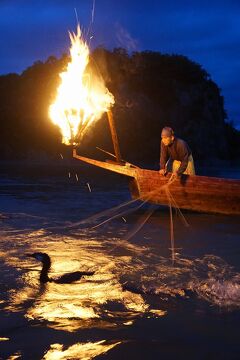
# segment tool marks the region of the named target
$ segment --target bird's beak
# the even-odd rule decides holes
[[[29,253],[25,254],[27,257],[34,257],[33,254],[27,254]]]

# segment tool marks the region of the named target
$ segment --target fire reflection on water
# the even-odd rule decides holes
[[[193,259],[177,258],[173,267],[171,259],[159,255],[153,247],[145,245],[140,245],[112,237],[98,236],[92,232],[80,229],[65,236],[58,234],[44,235],[44,231],[34,232],[27,234],[12,235],[6,234],[4,238],[0,236],[1,244],[5,250],[0,255],[4,259],[3,278],[6,272],[7,295],[0,294],[1,305],[4,311],[24,314],[28,322],[30,332],[34,326],[40,329],[45,327],[66,332],[75,332],[74,336],[84,335],[85,329],[104,330],[117,329],[133,326],[136,320],[150,318],[163,317],[172,310],[172,299],[187,298],[187,290],[192,291],[201,299],[207,300],[210,304],[228,308],[233,307],[239,309],[240,277],[223,259],[213,255],[206,255],[202,258]],[[118,337],[115,342],[101,341],[96,340],[110,338],[101,334],[97,339],[88,338],[74,344],[62,344],[58,338],[45,345],[45,359],[91,359],[106,352],[122,343]],[[52,282],[40,284],[39,279],[41,264],[24,255],[35,251],[47,252],[52,259],[52,266],[49,276],[55,278],[66,273],[76,271],[95,271],[93,276],[84,278],[71,284],[60,284]],[[141,290],[141,295],[130,290],[135,287]],[[13,345],[12,335],[8,341],[2,343]],[[8,331],[0,336],[9,336]]]
[[[121,343],[122,342],[116,342],[109,344],[103,340],[98,342],[78,343],[73,345],[69,347],[65,350],[63,350],[63,345],[59,344],[53,344],[43,358],[43,359],[48,360],[74,359],[89,360],[101,354],[103,354]]]
[[[47,321],[47,326],[56,329],[66,330],[71,332],[81,328],[97,327],[106,328],[132,324],[137,317],[148,310],[149,306],[140,294],[135,294],[122,288],[119,277],[116,270],[125,267],[131,262],[131,256],[125,256],[117,258],[103,253],[99,247],[99,243],[93,241],[85,242],[78,241],[79,246],[76,255],[76,248],[72,248],[67,244],[63,244],[52,252],[52,256],[53,264],[50,276],[55,277],[61,275],[63,268],[65,273],[79,270],[95,270],[95,274],[70,284],[59,284],[52,282],[44,284],[39,284],[39,264],[32,260],[28,259],[24,261],[25,267],[31,266],[31,270],[22,275],[19,285],[22,287],[10,291],[9,303],[4,309],[13,312],[20,311],[22,307],[26,310],[25,317],[30,320]],[[11,255],[8,259],[9,266],[17,266],[19,263],[19,258]],[[41,245],[37,248],[41,250]]]

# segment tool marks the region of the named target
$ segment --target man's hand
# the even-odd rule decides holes
[[[160,169],[159,172],[159,174],[164,176],[165,174],[166,176],[167,171],[164,169]]]
[[[175,179],[180,177],[181,175],[177,173],[179,172],[175,171],[173,172],[172,173],[172,178],[176,178]]]

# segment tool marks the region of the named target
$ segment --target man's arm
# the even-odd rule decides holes
[[[166,164],[168,159],[168,155],[167,146],[165,146],[162,142],[161,140],[160,153],[160,170],[163,169],[165,169]]]
[[[188,165],[188,159],[190,154],[188,147],[185,143],[186,142],[181,142],[183,143],[179,144],[179,149],[178,149],[180,156],[182,160],[181,161],[180,167],[178,168],[177,173],[179,175],[183,174],[186,169]]]

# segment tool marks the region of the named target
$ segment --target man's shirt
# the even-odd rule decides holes
[[[181,161],[181,164],[177,172],[179,175],[183,173],[186,169],[188,164],[188,159],[191,154],[191,151],[189,147],[185,141],[181,139],[175,137],[173,142],[170,146],[165,146],[161,140],[160,159],[160,169],[164,169],[168,159]]]

